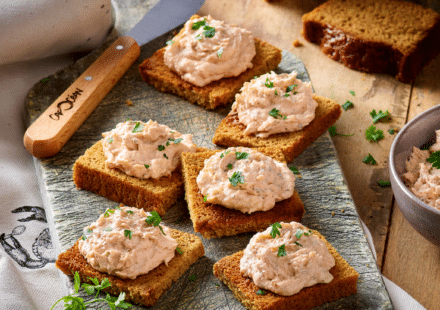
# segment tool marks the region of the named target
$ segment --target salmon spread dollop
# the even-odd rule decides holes
[[[237,94],[230,114],[238,117],[239,123],[244,124],[246,127],[243,134],[250,135],[254,134],[258,137],[264,138],[277,133],[292,132],[301,130],[311,122],[315,117],[315,111],[318,104],[313,98],[313,94],[311,84],[303,82],[296,78],[297,72],[278,74],[272,72],[263,75],[248,82],[244,83],[241,93]]]
[[[235,209],[248,214],[258,211],[267,211],[274,207],[276,202],[289,198],[294,194],[295,176],[285,163],[278,162],[270,157],[249,148],[239,147],[234,147],[218,153],[205,160],[204,167],[198,174],[196,181],[200,191],[207,202],[218,204],[231,209]]]
[[[279,295],[288,296],[298,293],[301,289],[320,283],[328,283],[332,281],[333,277],[329,271],[335,264],[334,258],[330,253],[324,241],[320,239],[310,230],[299,223],[295,222],[285,223],[275,223],[264,231],[253,236],[248,244],[240,261],[240,271],[243,275],[251,278],[256,286],[270,291]]]
[[[79,240],[78,247],[80,252],[91,266],[98,271],[103,272],[123,278],[134,279],[138,276],[147,273],[163,263],[167,264],[175,255],[175,251],[178,244],[176,240],[170,236],[169,228],[163,225],[156,225],[147,223],[146,220],[154,214],[146,212],[142,209],[121,206],[114,209],[109,209],[103,214],[92,224],[84,228],[84,236]]]
[[[202,87],[214,81],[227,77],[237,76],[249,68],[253,66],[251,61],[256,54],[255,43],[251,32],[245,29],[229,25],[222,21],[216,20],[209,15],[195,19],[191,19],[185,23],[184,27],[180,33],[168,42],[164,55],[164,59],[165,65],[178,74],[182,79],[191,83],[197,86]]]
[[[106,159],[105,163],[106,167],[111,169],[116,168],[128,175],[143,179],[150,178],[158,178],[164,176],[169,176],[177,168],[180,163],[180,154],[183,152],[196,152],[196,146],[192,140],[192,135],[188,134],[182,134],[169,128],[168,126],[159,124],[154,121],[150,120],[146,123],[139,121],[129,121],[117,124],[116,128],[108,132],[103,133],[102,145]]]
[[[429,205],[439,210],[440,210],[440,169],[434,167],[432,162],[428,161],[434,152],[440,151],[440,130],[436,130],[436,143],[430,146],[429,150],[421,150],[414,146],[410,157],[406,162],[406,173],[403,174],[403,178],[409,188],[413,194]]]

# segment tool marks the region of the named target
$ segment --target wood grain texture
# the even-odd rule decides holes
[[[173,95],[160,93],[142,81],[137,69],[139,63],[165,44],[171,37],[171,32],[142,47],[141,56],[56,156],[43,160],[35,159],[44,201],[52,231],[57,232],[53,239],[59,241],[59,251],[69,248],[82,233],[82,228],[97,218],[106,208],[116,206],[113,202],[89,192],[77,190],[72,180],[72,164],[89,147],[100,138],[102,132],[110,130],[119,122],[129,119],[146,121],[151,118],[183,133],[193,133],[195,142],[200,146],[216,148],[211,142],[212,135],[223,117],[229,112],[229,107],[211,111],[207,111]],[[393,309],[378,269],[361,228],[357,212],[342,174],[329,134],[324,134],[291,164],[300,169],[301,177],[296,181],[297,189],[306,209],[303,224],[320,231],[337,250],[360,274],[357,294],[322,306],[316,309]],[[244,249],[253,233],[215,239],[203,239],[206,255],[190,268],[160,299],[153,309],[244,309],[231,293],[212,273],[212,265],[223,257]],[[29,93],[26,102],[28,115],[26,121],[28,125],[98,56],[104,47],[49,78],[48,82],[36,84]],[[163,216],[164,223],[173,228],[194,233],[185,201],[181,200]],[[309,77],[302,61],[285,50],[279,72],[298,71],[301,79],[308,81]],[[207,1],[199,14],[206,14],[210,6],[216,3],[221,8],[222,2]],[[242,13],[235,7],[243,2],[235,0],[227,11],[236,10],[237,14]],[[189,275],[196,275],[196,281],[188,281]],[[131,100],[134,105],[128,106],[125,100]]]

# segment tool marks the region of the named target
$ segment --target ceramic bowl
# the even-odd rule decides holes
[[[435,142],[435,131],[440,129],[440,105],[432,108],[422,113],[413,119],[404,126],[396,137],[391,147],[389,158],[390,181],[397,204],[404,217],[414,229],[424,237],[436,245],[440,245],[440,210],[430,206],[414,195],[405,184],[402,179],[402,175],[405,171],[405,162],[411,153],[413,146],[420,148],[425,144]]]

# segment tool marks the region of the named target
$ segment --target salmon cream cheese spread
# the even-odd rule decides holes
[[[241,93],[237,94],[230,115],[236,114],[240,123],[246,126],[244,133],[248,135],[254,134],[258,137],[264,138],[277,133],[291,132],[300,130],[309,124],[314,118],[316,109],[318,104],[313,98],[312,88],[310,83],[305,83],[296,78],[297,74],[295,71],[290,74],[285,73],[278,75],[273,72],[263,75],[248,82],[244,83]]]
[[[103,133],[102,143],[105,155],[107,159],[105,163],[107,168],[116,168],[131,176],[144,179],[149,178],[158,178],[164,176],[169,176],[176,169],[180,162],[180,154],[183,152],[196,152],[196,146],[192,141],[192,135],[186,134],[182,134],[169,128],[168,126],[159,124],[154,121],[150,120],[146,123],[135,121],[129,121],[117,124],[116,128],[108,132]]]
[[[84,234],[83,238],[79,240],[78,247],[80,252],[94,269],[103,272],[123,278],[134,279],[138,276],[147,273],[158,266],[163,263],[167,264],[174,257],[176,248],[178,244],[176,240],[170,236],[169,230],[166,226],[160,225],[151,225],[146,222],[153,214],[140,209],[122,206],[115,209],[109,209],[99,217],[97,221],[84,228]]]
[[[433,162],[436,156],[440,161],[440,153],[432,154],[439,151],[440,151],[440,129],[436,133],[436,143],[431,146],[428,150],[421,150],[416,147],[413,147],[412,153],[406,164],[406,173],[403,174],[403,177],[410,190],[423,201],[431,206],[440,210],[440,169],[433,166]],[[431,156],[433,156],[433,160],[430,160]]]
[[[178,74],[182,79],[191,83],[197,86],[202,87],[213,81],[228,77],[237,76],[249,68],[253,66],[251,61],[256,54],[254,39],[250,31],[238,27],[225,24],[223,21],[219,21],[207,16],[187,21],[181,32],[170,41],[168,41],[164,56],[165,65]]]
[[[333,277],[329,271],[335,264],[334,258],[330,253],[324,241],[320,239],[304,226],[296,222],[288,223],[276,223],[264,231],[253,236],[245,250],[243,256],[240,261],[240,271],[243,275],[251,278],[256,286],[273,292],[280,295],[287,296],[293,295],[299,292],[302,288],[311,286],[320,283],[328,283],[332,281]]]
[[[294,192],[295,175],[289,169],[285,163],[281,163],[263,154],[248,148],[236,147],[217,153],[204,161],[204,167],[200,172],[196,180],[200,191],[204,197],[204,200],[211,203],[219,204],[225,207],[238,210],[244,213],[252,213],[258,211],[266,211],[272,209],[277,201],[283,200],[292,196]]]

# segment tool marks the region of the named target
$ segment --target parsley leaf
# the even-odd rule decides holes
[[[133,133],[142,132],[144,128],[144,125],[139,122],[136,122],[136,123],[132,131]]]
[[[224,50],[222,46],[217,52],[218,57],[221,58],[222,55]]]
[[[194,30],[198,30],[201,26],[205,26],[206,24],[206,17],[203,21],[199,21],[194,23],[193,24],[191,28]]]
[[[277,257],[278,255],[278,257],[282,257],[287,255],[285,248],[285,244],[281,245],[278,249]]]
[[[346,100],[346,101],[342,106],[342,107],[346,112],[349,108],[353,108],[354,106],[353,102],[349,101],[350,100]]]
[[[294,243],[299,246],[303,247],[304,246],[299,243],[300,242],[295,241]]]
[[[112,209],[107,209],[104,214],[104,217],[109,217],[111,213],[112,215],[114,212],[114,210]]]
[[[276,238],[277,235],[280,235],[280,232],[278,228],[282,228],[282,225],[278,222],[275,223],[270,226],[272,226],[270,234],[272,238]]]
[[[259,288],[256,292],[257,295],[265,295],[268,293],[264,291],[260,289]]]
[[[125,237],[129,237],[130,240],[132,237],[132,231],[130,230],[124,230],[124,235]]]
[[[301,237],[304,233],[304,231],[300,228],[298,228],[295,234],[296,238],[298,239],[302,238]]]
[[[291,92],[294,88],[298,86],[297,84],[295,84],[288,86],[286,89],[286,93],[289,92]]]
[[[206,202],[208,197],[208,194],[206,194],[203,199],[204,202]]]
[[[159,228],[163,234],[164,235],[166,235],[163,230],[161,226],[159,225],[162,219],[161,218],[159,214],[155,211],[151,211],[150,214],[151,215],[148,215],[145,221],[146,223],[154,226],[155,227],[159,226]]]
[[[290,166],[289,168],[295,175],[299,175],[300,174],[298,170],[295,166]]]
[[[174,40],[170,40],[166,42],[166,45],[171,45],[176,42]]]
[[[143,164],[145,165],[143,166],[147,169],[149,169],[150,165]]]
[[[126,210],[127,213],[130,214],[134,214],[134,212],[130,210]]]
[[[205,26],[204,26],[203,30],[206,30],[203,33],[204,36],[208,38],[211,38],[215,36],[215,28],[213,27],[211,27],[207,25]]]
[[[224,158],[223,157],[231,152],[232,151],[228,150],[223,153],[221,153],[220,158]]]
[[[269,78],[266,78],[266,82],[262,84],[269,88],[273,88],[274,87],[274,83],[269,80]]]
[[[280,118],[286,119],[286,116],[284,116],[278,112],[280,111],[275,108],[273,108],[268,114],[273,117],[277,119]]]
[[[437,152],[433,152],[429,158],[427,158],[427,161],[430,163],[432,163],[432,166],[438,169],[440,169],[440,151],[435,151]]]
[[[176,253],[177,251],[179,254],[183,254],[183,251],[178,247],[176,247],[175,251],[176,249]]]
[[[363,161],[366,165],[367,164],[375,165],[377,162],[369,152],[368,155],[369,156],[364,157]]]
[[[165,153],[164,152],[163,157],[166,157],[164,158],[169,159]]]
[[[374,108],[370,113],[373,119],[373,123],[377,123],[380,120],[389,120],[390,118],[390,114],[388,110],[387,110],[384,112],[383,113],[380,109],[378,114]]]
[[[391,186],[391,182],[389,181],[387,181],[379,180],[378,183],[379,186],[383,187],[387,187]]]
[[[165,148],[165,146],[161,145],[159,145],[158,148],[159,151],[163,151]]]
[[[114,140],[114,139],[115,138],[111,137],[107,139],[107,141],[110,145]]]
[[[337,135],[347,137],[353,136],[355,134],[344,134],[338,133],[335,125],[331,125],[333,126],[330,126],[328,130],[330,134],[331,137],[333,137]]]
[[[230,182],[234,187],[238,185],[238,183],[243,184],[245,183],[244,177],[240,171],[235,171],[229,179]]]
[[[239,160],[244,159],[248,159],[249,157],[249,153],[243,152],[235,152],[236,155],[236,159]]]
[[[350,90],[349,93],[353,96],[355,96],[355,92],[352,90]]]
[[[366,139],[370,141],[377,142],[380,140],[384,138],[384,136],[383,131],[378,129],[376,131],[376,127],[373,125],[371,125],[371,126],[367,128],[365,133]]]
[[[232,164],[228,164],[227,167],[230,171],[233,167]]]

